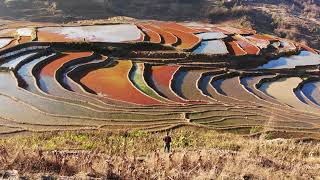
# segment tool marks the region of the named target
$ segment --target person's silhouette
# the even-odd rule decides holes
[[[172,139],[169,135],[169,132],[167,132],[167,135],[163,138],[164,144],[164,151],[168,153],[170,152],[170,147]]]

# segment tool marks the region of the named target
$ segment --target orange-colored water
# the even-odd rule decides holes
[[[178,39],[173,34],[163,30],[157,27],[150,24],[144,24],[144,27],[153,31],[159,34],[163,37],[164,43],[164,44],[168,45],[172,45],[176,43],[177,43]]]
[[[38,31],[37,33],[38,41],[43,42],[70,42],[75,41],[75,40],[67,38],[64,36],[56,33],[52,33],[43,31]]]
[[[234,41],[229,41],[231,42],[226,42],[226,45],[230,54],[232,55],[239,56],[245,55],[247,54],[246,51],[245,51]]]
[[[132,67],[132,61],[119,61],[117,65],[110,67],[103,68],[90,72],[82,78],[81,78],[80,82],[95,92],[99,94],[103,94],[109,98],[122,101],[143,105],[152,105],[161,104],[161,102],[150,97],[144,94],[134,87],[134,86],[130,81],[128,77],[129,72]]]
[[[179,38],[180,38],[181,42],[177,47],[183,49],[191,49],[197,45],[201,42],[201,39],[195,35],[193,34],[184,32],[176,29],[168,28],[162,28],[165,30],[173,34]]]
[[[21,36],[19,40],[18,39],[19,44],[30,42],[32,41],[32,38],[28,36]]]
[[[154,22],[154,24],[155,24],[161,28],[163,29],[164,28],[168,28],[177,30],[187,33],[197,33],[201,32],[197,30],[183,25],[177,23],[171,22]]]
[[[92,52],[75,52],[71,53],[68,53],[64,56],[51,62],[42,68],[41,72],[39,73],[42,75],[51,76],[52,78],[55,74],[55,71],[65,63],[66,63],[72,60],[84,57],[88,57],[88,56],[92,55]]]
[[[254,55],[258,55],[260,53],[260,49],[247,41],[248,40],[244,40],[241,36],[235,35],[237,36],[233,36],[233,37],[240,46],[246,53],[247,51],[247,54]]]
[[[172,90],[171,87],[171,82],[174,75],[179,68],[179,66],[154,66],[150,69],[152,70],[151,76],[153,81],[156,86],[161,92],[163,94],[169,99],[176,102],[182,103],[186,103],[187,102],[177,96]]]
[[[144,27],[144,24],[137,24],[137,26],[143,30],[149,37],[150,39],[149,41],[153,43],[161,43],[161,38],[159,34],[152,30]]]

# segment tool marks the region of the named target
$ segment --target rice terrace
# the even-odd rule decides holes
[[[119,17],[118,19],[73,21],[66,23],[14,21],[0,25],[0,137],[0,178],[23,177],[34,179],[64,179],[69,176],[78,179],[103,178],[108,179],[202,179],[232,178],[249,179],[265,179],[301,177],[318,177],[320,149],[318,143],[320,135],[320,51],[299,42],[247,28],[229,25],[188,21],[139,20],[127,17]],[[169,154],[159,152],[163,142],[157,137],[170,132],[173,137],[173,151]]]
[[[266,34],[260,34],[253,30],[191,22],[181,23],[157,21],[142,21],[132,20],[125,23],[92,25],[83,23],[79,25],[39,24],[31,23],[19,24],[11,24],[2,27],[0,33],[1,85],[0,90],[1,106],[0,113],[2,134],[11,134],[25,132],[41,132],[45,131],[86,129],[162,131],[183,126],[197,126],[213,129],[249,132],[252,127],[264,127],[269,131],[286,131],[292,133],[304,133],[308,136],[319,136],[320,83],[319,70],[320,58],[319,51],[292,41]]]

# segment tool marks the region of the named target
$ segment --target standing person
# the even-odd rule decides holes
[[[170,151],[170,146],[172,139],[169,135],[169,132],[167,132],[167,135],[163,138],[164,144],[164,151],[167,153],[171,152]]]

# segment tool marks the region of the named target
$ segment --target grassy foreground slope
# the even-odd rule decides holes
[[[166,134],[162,133],[149,134],[141,131],[112,133],[100,132],[67,132],[17,136],[0,139],[0,169],[5,170],[0,173],[4,177],[26,177],[32,179],[47,176],[59,178],[68,176],[74,178],[103,177],[107,179],[218,179],[228,178],[233,179],[265,179],[294,178],[301,177],[305,179],[315,179],[320,178],[320,145],[318,141],[305,139],[273,139],[281,134],[266,133],[256,137],[245,137],[241,135],[216,132],[210,130],[186,127],[172,131],[173,143],[173,152],[169,154],[162,153],[162,137]],[[258,130],[253,128],[252,135]],[[9,169],[12,171],[4,171]]]

